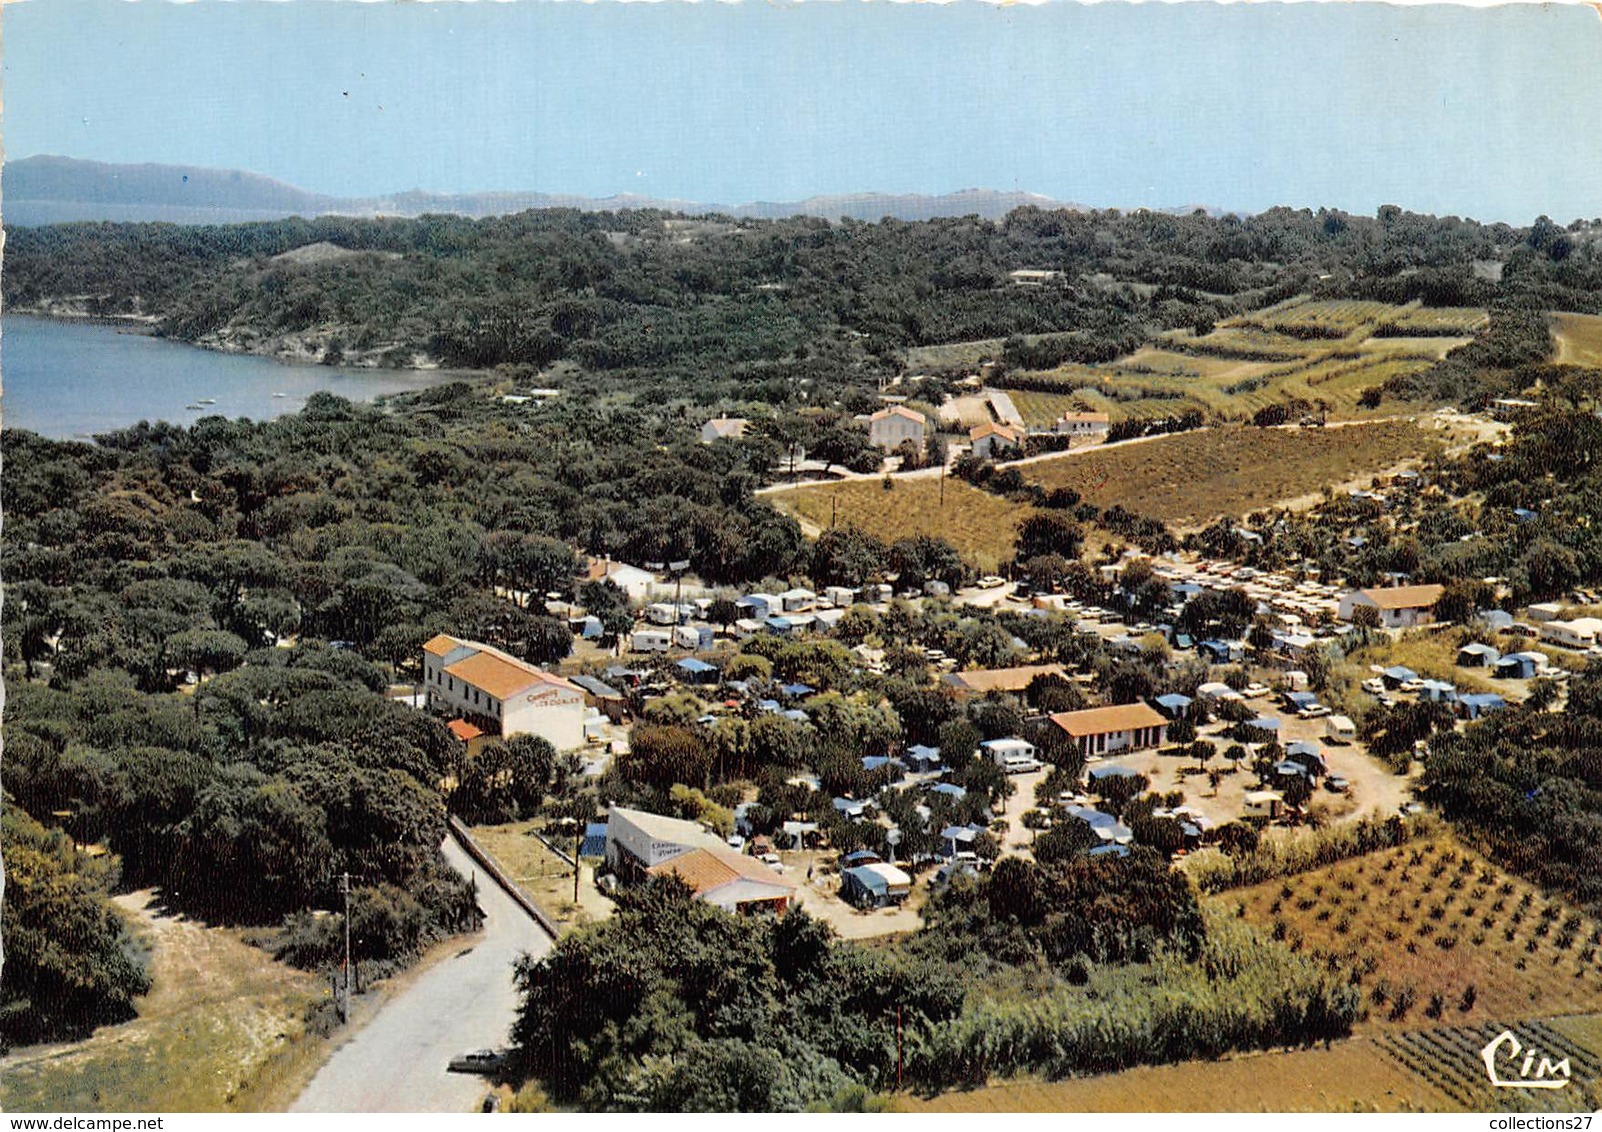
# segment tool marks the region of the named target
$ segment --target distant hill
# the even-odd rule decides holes
[[[874,221],[887,217],[913,221],[970,214],[997,220],[1021,205],[1085,211],[1084,206],[1028,193],[973,189],[941,195],[865,193],[813,197],[797,202],[754,202],[736,206],[622,194],[604,198],[512,191],[441,195],[415,190],[382,197],[346,198],[314,193],[255,173],[163,164],[111,164],[54,156],[34,156],[4,164],[2,216],[8,225],[31,226],[77,221],[161,221],[182,224],[223,224],[331,214],[410,217],[437,212],[482,217],[542,208],[572,208],[584,211],[658,209],[694,215],[711,213],[767,219],[804,215],[833,220],[846,218]]]

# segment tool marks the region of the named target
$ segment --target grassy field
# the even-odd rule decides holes
[[[291,1099],[278,1095],[283,1084],[311,1070],[324,1045],[305,1030],[306,1009],[329,992],[319,977],[289,968],[244,942],[236,930],[208,927],[158,911],[148,891],[119,899],[142,943],[150,949],[152,991],[138,1002],[139,1017],[122,1025],[103,1028],[81,1043],[23,1049],[0,1062],[0,1103],[6,1111],[171,1111],[182,1112],[257,1111]]]
[[[563,932],[603,918],[610,910],[610,901],[596,893],[587,865],[580,886],[580,904],[574,905],[573,868],[533,834],[544,822],[524,821],[497,825],[474,826],[470,831],[473,838],[532,899],[557,922]]]
[[[1492,1089],[1486,1080],[1477,1052],[1500,1028],[1500,1022],[1359,1036],[1324,1049],[1271,1051],[1214,1061],[1139,1068],[1106,1075],[1060,1081],[1017,1080],[929,1098],[895,1097],[899,1112],[1207,1112],[1211,1111],[1370,1112],[1587,1111],[1596,1105],[1594,1082],[1602,1043],[1602,1016],[1591,1014],[1522,1022],[1517,1028],[1525,1040],[1574,1059],[1575,1086],[1546,1092]]]
[[[815,528],[827,528],[832,520],[839,525],[851,524],[887,542],[917,534],[935,535],[946,539],[985,570],[993,570],[1012,555],[1017,525],[1030,511],[950,477],[945,480],[943,505],[939,477],[922,477],[914,479],[895,479],[893,490],[885,490],[880,480],[853,480],[836,484],[806,486],[765,496],[771,503],[793,513]]]
[[[1426,368],[1488,324],[1485,311],[1465,308],[1426,308],[1357,300],[1317,301],[1300,297],[1224,322],[1200,338],[1188,330],[1169,331],[1155,344],[1103,365],[1068,364],[1049,371],[1025,375],[1032,383],[1052,385],[1047,394],[1076,394],[1119,419],[1164,417],[1193,408],[1223,418],[1244,419],[1265,406],[1296,398],[1315,405],[1322,401],[1336,419],[1362,419],[1376,414],[1357,405],[1364,391],[1395,376]],[[1374,337],[1381,329],[1413,332],[1411,337]]]
[[[1297,947],[1332,956],[1331,963],[1352,972],[1369,1008],[1360,1029],[1371,1032],[1472,1025],[1602,1010],[1602,966],[1597,961],[1602,925],[1555,900],[1445,835],[1351,860],[1296,876],[1208,898]]]
[[[1552,315],[1554,336],[1557,344],[1556,361],[1560,363],[1592,367],[1602,367],[1602,316],[1566,313]]]
[[[970,1091],[946,1093],[932,1098],[898,1097],[899,1109],[916,1112],[1023,1112],[1266,1111],[1329,1112],[1374,1111],[1441,1111],[1451,1108],[1450,1098],[1411,1073],[1372,1039],[1355,1039],[1324,1049],[1265,1053],[1222,1060],[1136,1068],[1112,1074],[1053,1082],[1027,1080],[1002,1083]]]
[[[1121,504],[1136,513],[1168,521],[1197,524],[1223,514],[1236,516],[1395,465],[1402,460],[1426,455],[1437,442],[1413,424],[1403,421],[1387,421],[1330,429],[1264,429],[1236,426],[1185,433],[1025,465],[1026,478],[1047,488],[1071,486],[1100,507]]]

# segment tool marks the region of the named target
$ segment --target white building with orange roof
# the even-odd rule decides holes
[[[693,848],[647,870],[650,877],[675,876],[685,883],[699,899],[732,913],[770,912],[783,915],[796,896],[798,885],[793,881],[783,878],[762,862],[726,847]]]
[[[1003,451],[1017,451],[1022,447],[1025,436],[1025,430],[1011,425],[991,422],[987,422],[971,429],[969,434],[971,452],[976,458],[988,459]]]
[[[545,737],[559,752],[585,746],[584,723],[586,711],[583,691],[567,680],[485,644],[441,634],[423,645],[424,684],[427,707],[450,714],[487,735],[509,738],[523,733]]]
[[[902,405],[893,405],[870,415],[868,419],[868,436],[869,444],[887,452],[893,451],[908,440],[921,447],[924,442],[927,421],[924,415]]]
[[[1162,746],[1166,741],[1169,719],[1145,703],[1137,702],[1054,714],[1049,717],[1051,722],[1063,730],[1086,759],[1123,751]]]

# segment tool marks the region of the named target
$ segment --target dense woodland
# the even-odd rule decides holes
[[[1256,515],[1251,546],[1225,525],[1196,536],[1198,548],[1268,566],[1308,559],[1362,584],[1394,570],[1448,582],[1470,610],[1473,578],[1501,573],[1522,599],[1602,579],[1594,390],[1549,367],[1543,308],[1597,309],[1602,272],[1588,228],[1486,226],[1383,210],[1376,219],[1282,210],[1247,219],[1020,210],[1003,222],[767,222],[554,212],[487,220],[297,221],[226,228],[78,225],[8,232],[5,300],[12,308],[83,296],[97,312],[156,315],[162,333],[194,342],[236,332],[315,334],[329,352],[502,368],[490,382],[452,383],[369,407],[321,394],[279,421],[140,425],[80,445],[6,431],[4,567],[6,949],[0,1039],[68,1038],[128,1016],[146,978],[105,899],[120,887],[159,885],[172,908],[213,922],[252,925],[264,948],[310,969],[335,957],[337,875],[354,874],[357,955],[376,970],[403,964],[430,941],[476,923],[474,894],[437,853],[446,816],[590,818],[608,800],[720,823],[754,789],[759,830],[798,812],[818,816],[836,847],[883,847],[880,825],[839,819],[828,798],[881,790],[860,759],[920,742],[969,751],[979,739],[1025,733],[1057,767],[1052,797],[1078,772],[1078,757],[1025,717],[1084,705],[1086,688],[1046,679],[1019,696],[958,702],[938,689],[919,645],[983,667],[1035,656],[1092,673],[1091,694],[1111,703],[1196,688],[1208,669],[1155,648],[1116,654],[1062,620],[927,605],[850,610],[831,641],[754,640],[721,665],[762,692],[793,681],[815,688],[805,723],[747,712],[704,723],[705,703],[686,691],[638,702],[634,750],[593,785],[542,742],[514,741],[471,761],[439,723],[382,695],[415,675],[422,641],[448,630],[547,664],[568,657],[572,635],[542,595],[577,598],[615,635],[631,623],[618,590],[581,580],[583,554],[647,561],[683,558],[712,586],[972,578],[972,565],[935,537],[884,543],[848,528],[813,541],[755,494],[794,442],[842,467],[863,457],[851,419],[911,345],[1069,330],[1086,358],[1301,291],[1492,306],[1492,329],[1403,392],[1468,400],[1545,381],[1556,410],[1525,421],[1499,461],[1477,454],[1433,471],[1469,503],[1380,510],[1341,498],[1306,516]],[[889,951],[838,941],[803,915],[753,928],[658,885],[519,973],[530,1001],[519,1031],[521,1063],[564,1102],[611,1108],[837,1107],[893,1083],[899,1010],[906,1083],[932,1090],[1022,1070],[1058,1074],[1342,1035],[1360,1012],[1351,992],[1314,959],[1207,916],[1164,858],[1149,795],[1116,802],[1147,846],[1127,860],[1092,861],[1044,836],[1034,865],[1010,861],[939,896],[923,932]],[[1579,863],[1598,819],[1595,688],[1577,679],[1569,717],[1519,712],[1450,742],[1430,762],[1429,790],[1442,809],[1539,878],[1592,904],[1601,896]],[[964,466],[973,481],[1043,508],[1018,531],[1015,568],[1031,580],[1104,600],[1110,587],[1081,556],[1088,522],[1139,545],[1171,546],[1169,532],[1118,507],[1101,513],[1070,492],[1030,495],[1016,469]],[[932,801],[926,818],[885,792],[908,853],[932,847],[942,823],[977,821],[1012,788],[992,764],[977,759],[953,772],[964,798]],[[707,405],[769,406],[771,417],[739,443],[694,444]],[[1251,631],[1251,607],[1239,593],[1193,603],[1181,628],[1195,635]],[[511,405],[494,395],[544,368],[565,395],[547,404]],[[1162,583],[1132,566],[1120,580],[1143,612],[1167,600]],[[368,254],[309,263],[271,258],[320,240]],[[1007,287],[1007,270],[1063,269],[1064,286]],[[849,648],[883,647],[883,672],[866,672]],[[1513,854],[1532,825],[1546,853]],[[798,769],[818,775],[818,792],[786,783]]]
[[[1519,310],[1595,310],[1602,291],[1602,263],[1591,227],[1579,221],[1566,230],[1543,218],[1527,229],[1421,216],[1387,207],[1372,219],[1338,212],[1278,209],[1250,217],[1018,209],[999,223],[971,217],[916,222],[690,219],[655,212],[593,213],[553,210],[480,220],[435,215],[413,220],[318,219],[213,228],[160,225],[76,224],[10,231],[3,296],[12,310],[67,298],[96,313],[154,316],[162,333],[183,340],[250,345],[275,336],[301,336],[331,363],[355,357],[400,366],[421,355],[463,368],[577,366],[585,386],[709,404],[734,400],[824,404],[894,373],[906,347],[1052,333],[1050,344],[1009,343],[1008,364],[1030,367],[1110,358],[1165,328],[1197,326],[1301,292]],[[1413,390],[1447,391],[1463,385],[1480,364],[1471,356]],[[1008,287],[1007,272],[1025,268],[1062,271],[1064,280],[1044,287]],[[361,254],[302,259],[284,254],[320,242]],[[1496,338],[1497,362],[1517,345]]]

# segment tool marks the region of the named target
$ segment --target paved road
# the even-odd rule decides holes
[[[466,1050],[504,1046],[518,1004],[512,981],[512,965],[521,952],[544,955],[552,940],[478,869],[479,903],[486,915],[483,938],[461,954],[441,961],[389,1001],[366,1026],[333,1054],[290,1109],[295,1112],[470,1112],[488,1088],[482,1077],[446,1072],[449,1059]],[[474,864],[452,839],[443,846],[447,860],[465,876],[474,871]]]

